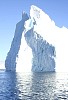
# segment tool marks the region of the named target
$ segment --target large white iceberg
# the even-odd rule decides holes
[[[47,36],[49,35],[47,35],[51,28],[51,30],[52,30],[51,26],[54,22],[49,18],[47,14],[45,14],[42,10],[37,7],[33,5],[32,4],[30,11],[30,17],[28,17],[28,15],[24,13],[23,12],[22,19],[16,26],[15,34],[12,42],[11,47],[8,53],[6,58],[5,63],[6,70],[14,71],[22,69],[20,70],[24,71],[26,70],[28,71],[32,70],[34,72],[42,72],[51,71],[55,71],[55,56],[56,56],[55,52],[55,48],[53,42],[54,44],[54,39],[53,41],[51,37],[51,33],[49,37]],[[47,28],[48,24],[50,28],[50,29]]]

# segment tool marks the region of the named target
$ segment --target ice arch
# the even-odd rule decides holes
[[[6,58],[5,63],[6,70],[15,71],[16,71],[16,69],[23,71],[26,70],[24,71],[32,70],[34,72],[42,72],[51,71],[55,71],[55,48],[52,44],[51,45],[49,40],[49,43],[47,42],[45,36],[46,38],[46,33],[44,38],[43,34],[47,32],[47,31],[47,26],[44,27],[44,25],[42,29],[43,23],[41,23],[40,18],[44,18],[42,21],[46,22],[46,24],[48,23],[45,19],[47,19],[47,17],[50,21],[49,17],[43,12],[38,8],[34,6],[32,6],[30,12],[30,16],[32,17],[28,18],[27,14],[23,13],[22,19],[16,26],[15,36],[14,37],[12,42],[11,47]],[[46,30],[46,31],[44,31],[45,29]]]

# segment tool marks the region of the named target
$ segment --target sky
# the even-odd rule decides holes
[[[0,3],[0,60],[1,62],[4,61],[10,48],[12,40],[13,39],[16,26],[17,23],[21,20],[22,16],[22,12],[25,11],[29,16],[30,7],[31,5],[35,5],[42,9],[45,13],[49,15],[49,16],[55,23],[58,27],[62,27],[63,26],[67,28],[68,28],[68,0],[1,0]]]

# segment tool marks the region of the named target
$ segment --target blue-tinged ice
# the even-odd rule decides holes
[[[43,11],[38,8],[34,6],[31,6],[30,13],[30,18],[24,13],[22,17],[22,19],[16,26],[15,34],[12,42],[11,47],[8,53],[6,58],[5,63],[6,70],[16,71],[16,69],[23,71],[23,70],[26,71],[30,71],[30,70],[34,72],[42,72],[51,71],[55,71],[55,56],[56,56],[55,52],[55,48],[49,40],[49,43],[46,39],[46,32],[47,30],[46,25],[44,29],[44,25],[40,22],[45,22],[48,17]],[[43,16],[44,14],[45,16],[45,17]]]
[[[25,33],[25,38],[27,42],[27,44],[31,47],[33,56],[32,67],[32,71],[35,72],[42,72],[51,71],[55,71],[55,59],[54,61],[55,53],[55,47],[51,45],[47,42],[45,42],[47,41],[42,39],[44,38],[40,36],[40,35],[33,31],[33,27],[32,29]]]
[[[12,42],[11,47],[8,53],[6,58],[5,63],[6,70],[8,70],[15,71],[16,69],[16,58],[18,55],[18,54],[20,47],[21,41],[22,33],[24,30],[24,24],[27,19],[28,21],[28,17],[29,18],[27,14],[23,13],[22,18],[22,20],[21,21],[17,23],[14,37]]]

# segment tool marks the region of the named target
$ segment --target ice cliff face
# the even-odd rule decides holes
[[[46,39],[47,31],[47,29],[48,31],[47,26],[48,23],[46,19],[47,17],[49,21],[50,21],[49,17],[40,9],[37,7],[32,5],[30,11],[30,18],[28,18],[27,14],[23,13],[22,19],[16,26],[15,36],[14,36],[11,46],[10,50],[7,55],[5,62],[6,71],[7,70],[15,71],[16,69],[19,70],[20,68],[24,70],[26,69],[30,71],[31,69],[34,72],[42,72],[51,71],[55,71],[55,48],[52,44],[52,41],[49,40],[49,43]]]
[[[7,55],[5,62],[6,71],[7,70],[11,70],[12,71],[16,70],[16,59],[18,56],[18,54],[20,47],[22,37],[22,33],[24,30],[24,24],[27,19],[28,21],[28,18],[27,14],[23,13],[22,18],[22,19],[18,24],[17,22],[15,33],[11,46],[10,50]]]

